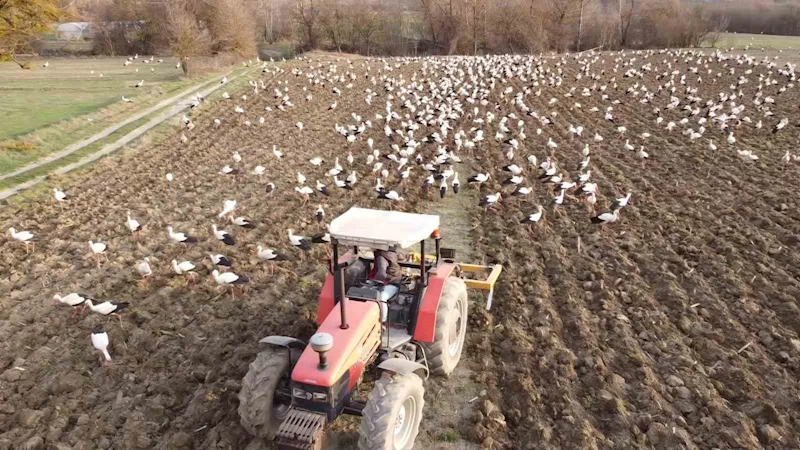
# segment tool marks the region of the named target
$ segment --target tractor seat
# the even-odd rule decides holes
[[[356,299],[374,301],[387,302],[392,298],[396,296],[399,291],[398,287],[394,285],[385,285],[381,283],[369,283],[369,285],[355,287],[350,287],[347,293],[347,297],[351,299]]]

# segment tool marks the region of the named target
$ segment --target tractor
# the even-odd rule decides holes
[[[244,428],[252,435],[274,441],[278,450],[319,450],[323,448],[326,428],[341,414],[361,415],[358,448],[362,450],[409,450],[413,448],[423,415],[425,380],[431,375],[450,376],[461,358],[467,329],[468,300],[467,286],[489,290],[490,296],[502,268],[454,263],[455,251],[440,247],[439,216],[354,208],[331,221],[329,229],[332,259],[318,302],[317,332],[307,342],[289,336],[270,336],[260,340],[266,347],[250,365],[240,390],[238,411]],[[390,284],[369,278],[375,266],[374,251],[395,252],[419,244],[419,253],[409,254],[409,260],[397,261],[402,277]],[[358,388],[365,379],[374,380],[374,386],[367,398],[358,398]],[[490,271],[486,280],[462,279],[460,273]],[[431,238],[434,242],[435,254],[425,255],[425,245]]]

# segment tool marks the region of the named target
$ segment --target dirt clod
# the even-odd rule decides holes
[[[665,425],[659,422],[655,422],[649,425],[646,435],[648,440],[653,446],[658,446],[666,442],[667,439],[669,439],[669,431]]]
[[[23,448],[26,450],[44,450],[44,439],[39,436],[33,436],[24,443]]]
[[[66,444],[62,443],[56,443],[49,445],[49,446],[48,450],[73,450],[72,447]]]
[[[758,427],[758,438],[762,443],[767,445],[774,444],[781,441],[782,437],[775,428],[770,425],[766,424]]]
[[[28,409],[25,409],[20,412],[18,421],[20,425],[26,428],[30,428],[35,427],[44,416],[44,411]]]
[[[684,385],[684,381],[680,378],[674,375],[669,375],[666,379],[666,383],[670,386],[675,387],[682,386]]]
[[[72,371],[57,378],[52,385],[51,390],[54,395],[59,395],[72,392],[82,387],[86,380],[80,373]]]
[[[15,382],[20,380],[23,376],[23,372],[17,369],[12,368],[3,372],[0,378],[8,382]]]

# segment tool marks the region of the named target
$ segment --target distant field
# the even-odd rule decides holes
[[[719,39],[716,43],[716,48],[730,48],[743,49],[748,46],[752,48],[783,49],[800,49],[800,36],[783,36],[740,33],[722,33]]]
[[[174,91],[184,85],[183,72],[175,67],[176,59],[166,58],[163,63],[143,64],[141,58],[130,66],[124,67],[125,58],[53,58],[33,61],[33,70],[22,70],[13,62],[0,62],[0,116],[12,119],[0,121],[0,141],[10,139],[39,129],[63,120],[88,113],[121,101],[123,95],[136,101],[137,97],[157,96]],[[142,79],[146,85],[138,89],[133,86]],[[41,66],[46,61],[50,62],[47,68]]]
[[[165,58],[162,63],[143,64],[141,58],[132,65],[124,67],[125,58],[45,58],[33,61],[33,70],[21,70],[15,63],[0,63],[0,115],[4,120],[0,120],[0,174],[8,173],[97,133],[198,84],[230,72],[237,73],[244,69],[235,65],[220,68],[196,77],[184,77],[181,69],[175,68],[176,58]],[[109,140],[121,137],[125,130],[129,131],[149,119],[144,118],[108,136]],[[0,189],[12,181],[21,182],[32,174],[0,182]],[[90,147],[96,150],[108,141],[101,141]],[[133,87],[141,80],[146,81],[142,88]],[[122,95],[134,102],[122,102]],[[44,61],[50,62],[47,68],[41,67]]]

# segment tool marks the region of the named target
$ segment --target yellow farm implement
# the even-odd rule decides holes
[[[489,266],[463,263],[456,263],[459,269],[462,274],[467,273],[476,275],[481,274],[487,274],[484,279],[478,279],[461,277],[464,281],[468,288],[488,291],[486,310],[490,310],[492,303],[494,286],[502,271],[503,267],[499,264]],[[410,255],[411,261],[417,263],[420,261],[420,254],[413,251]],[[426,261],[435,262],[437,257],[433,255],[425,254]]]

